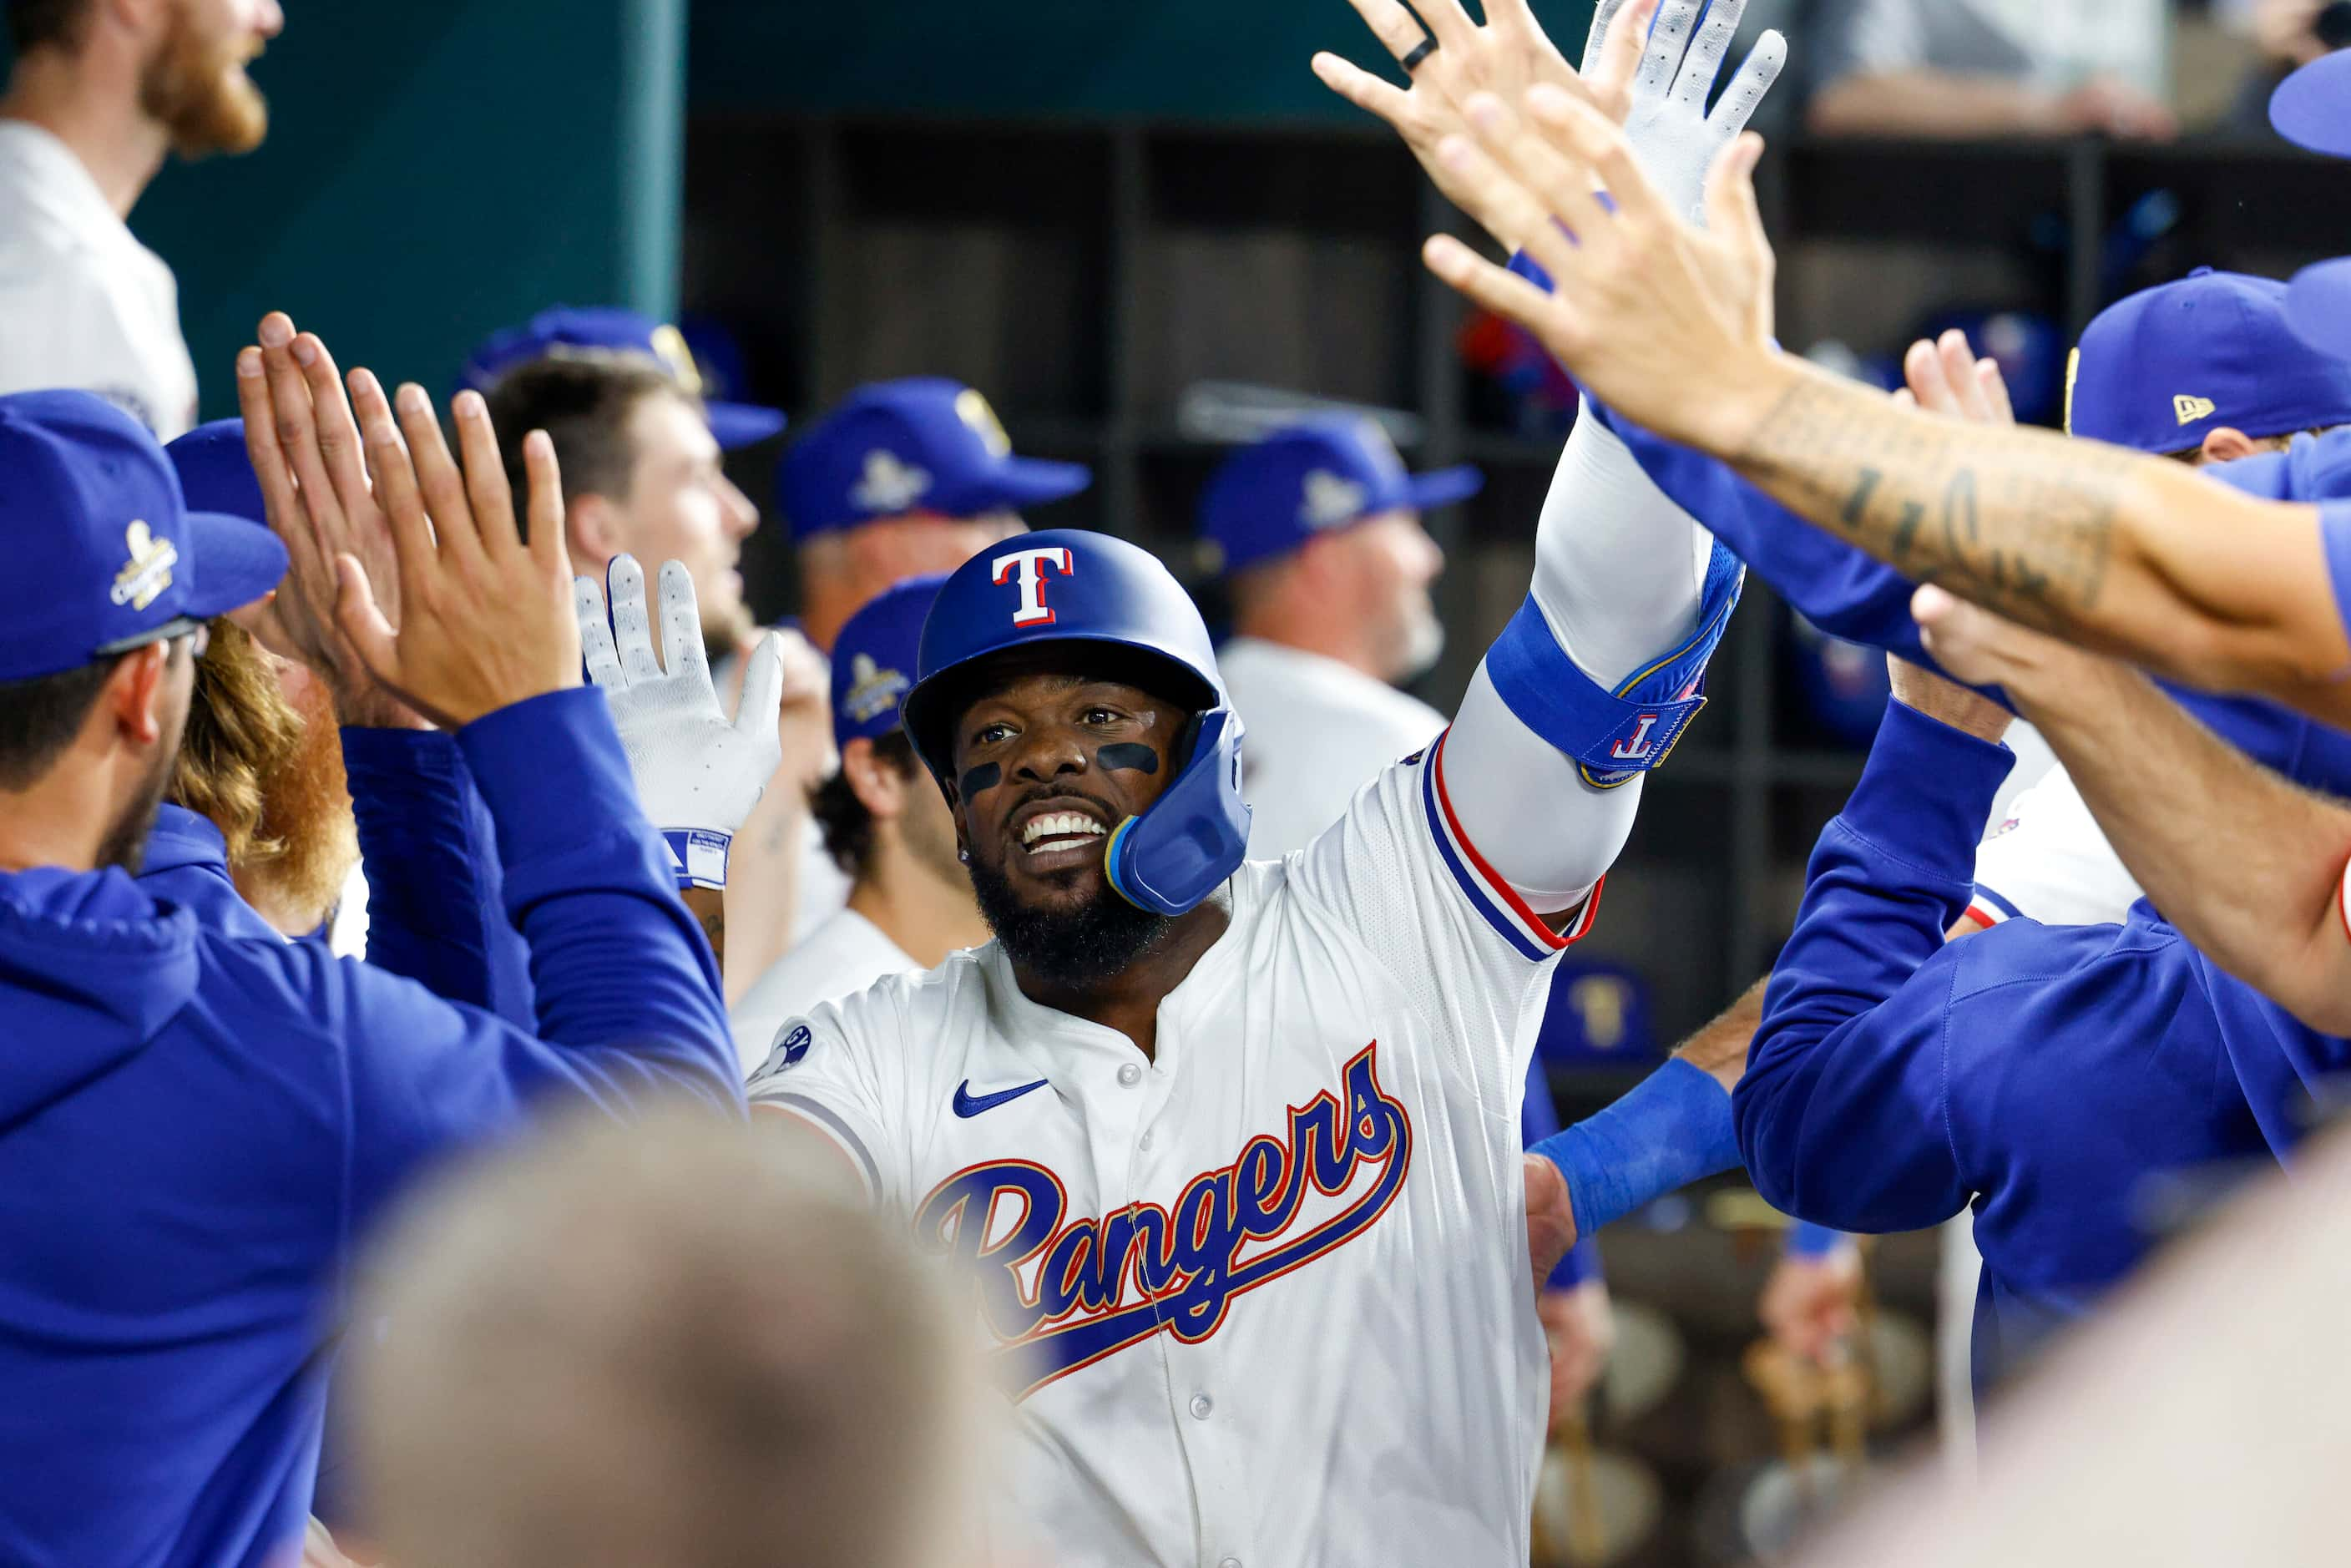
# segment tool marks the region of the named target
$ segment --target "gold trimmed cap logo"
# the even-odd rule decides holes
[[[998,458],[1008,457],[1012,449],[1008,435],[987,399],[977,390],[967,388],[957,394],[954,405],[957,417],[979,435],[990,454]]]
[[[116,575],[110,595],[114,604],[143,611],[173,582],[172,570],[179,560],[176,546],[170,540],[154,538],[148,524],[142,520],[133,520],[125,530],[129,558]]]

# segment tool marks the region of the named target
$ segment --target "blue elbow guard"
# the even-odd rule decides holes
[[[1718,542],[1701,591],[1698,630],[1689,639],[1611,691],[1587,677],[1559,646],[1531,594],[1489,652],[1485,667],[1497,692],[1519,721],[1577,763],[1583,781],[1596,789],[1616,788],[1661,764],[1706,701],[1701,692],[1707,662],[1724,634],[1744,583],[1743,566]]]
[[[1535,1145],[1532,1151],[1554,1161],[1568,1186],[1579,1239],[1595,1235],[1603,1226],[1694,1180],[1740,1166],[1730,1095],[1711,1075],[1677,1057],[1605,1110]]]

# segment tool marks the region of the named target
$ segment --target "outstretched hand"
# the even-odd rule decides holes
[[[461,392],[452,403],[463,467],[450,453],[426,392],[410,382],[388,403],[374,376],[361,369],[348,378],[373,496],[388,522],[392,551],[400,625],[393,627],[374,571],[352,549],[338,553],[335,622],[373,678],[434,723],[452,729],[504,706],[580,683],[580,638],[572,604],[559,476],[552,443],[543,431],[525,437],[528,543],[524,542],[486,405],[478,392]]]
[[[1424,260],[1438,277],[1481,306],[1526,328],[1595,396],[1654,432],[1713,451],[1732,447],[1746,437],[1782,374],[1772,340],[1774,258],[1764,233],[1751,178],[1763,144],[1752,132],[1742,133],[1716,158],[1706,180],[1707,229],[1696,227],[1641,165],[1625,131],[1586,104],[1548,87],[1528,91],[1522,110],[1482,94],[1467,106],[1473,137],[1448,136],[1437,155],[1465,193],[1468,207],[1492,234],[1520,235],[1521,247],[1555,282],[1550,293],[1444,235],[1427,241]]]
[[[246,347],[236,358],[236,383],[248,456],[263,497],[267,522],[288,549],[289,571],[273,604],[287,654],[311,669],[328,687],[340,724],[381,727],[422,727],[423,718],[377,684],[335,619],[338,557],[354,555],[376,586],[386,622],[398,624],[398,585],[390,525],[371,491],[360,434],[333,359],[316,334],[298,331],[284,312],[271,312],[258,325],[259,347]]]
[[[1567,62],[1534,17],[1526,0],[1489,0],[1484,26],[1472,22],[1458,0],[1427,0],[1416,7],[1427,20],[1428,33],[1399,0],[1350,0],[1370,30],[1399,62],[1432,38],[1437,47],[1412,68],[1410,89],[1401,88],[1329,51],[1316,54],[1311,68],[1326,87],[1394,127],[1444,194],[1475,214],[1436,155],[1442,140],[1466,131],[1465,106],[1469,97],[1483,90],[1514,102],[1537,83],[1581,96],[1607,118],[1621,124],[1628,112],[1635,68],[1658,0],[1604,0],[1596,11],[1581,72]]]

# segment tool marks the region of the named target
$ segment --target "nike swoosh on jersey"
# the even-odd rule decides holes
[[[1046,1085],[1047,1081],[1042,1079],[1007,1090],[977,1096],[970,1093],[967,1078],[957,1088],[953,1098],[953,1110],[959,1118],[974,1117]]]

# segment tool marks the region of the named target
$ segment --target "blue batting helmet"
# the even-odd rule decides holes
[[[1228,703],[1205,623],[1189,596],[1155,556],[1105,534],[1063,529],[1019,535],[965,562],[942,586],[923,626],[916,683],[903,700],[904,725],[918,755],[943,783],[952,778],[952,721],[968,703],[977,667],[1007,651],[1052,644],[1094,644],[1124,659],[1139,659],[1192,714],[1171,781],[1152,807],[1117,825],[1104,851],[1112,887],[1136,906],[1168,916],[1193,909],[1228,878],[1244,859],[1251,816],[1239,789],[1241,721]]]

